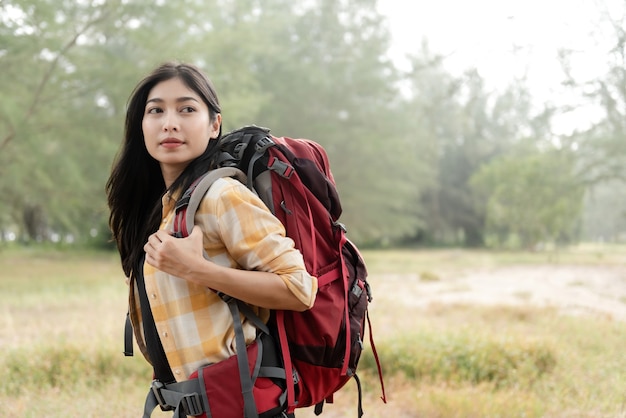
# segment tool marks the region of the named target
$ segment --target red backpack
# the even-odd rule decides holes
[[[275,416],[278,409],[290,414],[296,409],[315,405],[315,413],[320,414],[324,402],[332,402],[334,393],[343,387],[351,377],[356,379],[358,391],[358,417],[362,416],[361,387],[356,371],[363,347],[366,320],[370,329],[370,343],[378,367],[383,401],[386,402],[382,373],[371,332],[368,310],[372,298],[365,264],[357,248],[346,236],[346,229],[338,220],[342,210],[326,152],[320,145],[310,140],[271,136],[268,129],[249,125],[225,135],[219,142],[220,155],[218,165],[223,168],[212,170],[193,184],[177,202],[174,226],[176,236],[185,237],[191,232],[196,209],[211,184],[218,178],[228,176],[237,177],[259,196],[285,227],[286,233],[303,255],[308,272],[319,279],[315,305],[309,310],[302,312],[275,310],[267,328],[261,323],[256,327],[273,336],[280,352],[278,364],[266,365],[261,363],[262,351],[272,351],[271,347],[262,348],[262,341],[258,338],[252,348],[238,349],[236,358],[225,360],[237,365],[239,378],[234,387],[243,393],[240,399],[233,400],[232,388],[224,388],[225,379],[212,379],[207,368],[190,377],[202,380],[200,391],[209,417],[231,416]],[[236,347],[243,347],[243,332],[237,330],[241,312],[255,323],[260,323],[244,303],[223,295],[233,314],[238,342]],[[226,398],[235,403],[222,410],[219,405]],[[210,389],[210,379],[218,382]]]

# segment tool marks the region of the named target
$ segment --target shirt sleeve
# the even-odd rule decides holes
[[[313,305],[317,289],[317,279],[307,272],[302,255],[299,250],[295,248],[293,240],[286,236],[284,226],[269,210],[261,200],[244,185],[235,179],[225,178],[217,180],[211,187],[202,201],[196,215],[195,222],[203,229],[205,249],[211,260],[227,266],[230,259],[236,264],[229,267],[275,273],[282,279],[290,291],[304,304],[309,307]]]

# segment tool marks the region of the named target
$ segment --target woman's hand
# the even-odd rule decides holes
[[[204,260],[203,253],[203,235],[200,227],[195,226],[189,236],[185,238],[178,238],[174,237],[164,230],[159,230],[150,236],[144,247],[147,263],[164,272],[179,277],[184,277],[192,271],[195,265]]]
[[[144,247],[147,263],[164,272],[196,284],[220,291],[250,304],[271,309],[280,309],[302,311],[309,307],[298,299],[288,288],[284,281],[275,273],[259,271],[251,271],[225,267],[206,260],[203,255],[203,235],[200,226],[195,226],[187,238],[175,238],[166,231],[160,230],[150,236]]]

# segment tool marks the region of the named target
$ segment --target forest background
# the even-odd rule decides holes
[[[343,221],[358,245],[376,248],[408,245],[486,247],[535,249],[584,241],[620,241],[626,231],[624,187],[626,111],[626,2],[609,14],[599,1],[594,34],[610,40],[603,72],[578,80],[572,58],[581,52],[564,48],[555,56],[563,70],[561,87],[573,99],[565,105],[539,101],[524,77],[512,76],[508,84],[494,89],[475,67],[452,73],[445,56],[429,47],[428,39],[414,39],[414,49],[401,69],[389,56],[392,29],[374,0],[255,0],[151,2],[115,0],[103,1],[1,0],[0,13],[0,243],[52,242],[61,245],[110,246],[104,186],[121,141],[126,102],[135,83],[157,64],[172,59],[196,63],[209,73],[222,100],[225,132],[249,123],[270,127],[275,135],[312,138],[327,148],[344,207]],[[584,129],[556,130],[554,120],[593,104],[599,116]]]
[[[563,76],[553,86],[565,100],[549,101],[523,73],[502,71],[496,84],[484,67],[452,65],[451,51],[434,48],[428,37],[402,40],[410,52],[401,62],[392,57],[397,28],[379,10],[388,0],[0,0],[0,348],[0,367],[7,377],[0,382],[0,415],[32,417],[134,417],[141,410],[152,372],[141,356],[126,358],[121,354],[127,296],[118,257],[110,241],[104,185],[121,142],[126,102],[134,85],[157,64],[172,59],[196,63],[209,73],[222,100],[225,132],[252,123],[270,127],[275,135],[312,138],[326,147],[340,191],[350,238],[363,249],[375,298],[370,311],[385,375],[389,404],[382,404],[372,352],[368,347],[359,366],[368,417],[551,417],[626,418],[626,328],[626,201],[624,194],[626,143],[626,0],[611,0],[611,11],[602,0],[576,0],[566,7],[590,6],[588,41],[602,40],[594,54],[580,46],[565,45],[533,71],[540,74],[557,64]],[[329,418],[355,416],[356,392],[351,382],[324,411]],[[481,1],[450,9],[450,20],[442,23],[459,39],[467,35],[453,23],[473,17],[466,12]],[[419,2],[403,1],[407,16]],[[595,73],[579,71],[593,60]],[[558,13],[536,15],[544,21]],[[544,2],[547,10],[559,2]],[[315,416],[305,409],[298,416]]]

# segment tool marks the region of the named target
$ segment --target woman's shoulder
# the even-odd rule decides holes
[[[216,195],[220,195],[226,193],[243,193],[245,194],[252,193],[247,187],[247,186],[240,181],[232,177],[221,177],[216,180],[211,186],[207,192]]]
[[[248,187],[240,181],[231,177],[221,177],[215,181],[207,191],[202,201],[202,205],[214,206],[215,205],[223,205],[228,202],[233,205],[236,202],[249,202],[257,205],[258,196],[248,189]]]
[[[234,217],[240,219],[255,219],[255,222],[264,223],[270,223],[279,222],[259,197],[244,184],[240,181],[234,178],[228,177],[223,177],[214,182],[203,197],[198,208],[198,214],[202,215],[209,214],[217,219],[223,216]],[[273,218],[274,220],[267,220],[267,218]]]

